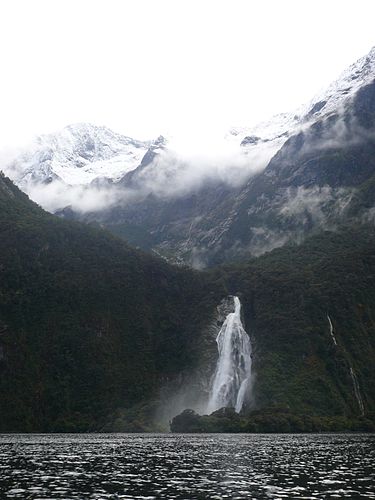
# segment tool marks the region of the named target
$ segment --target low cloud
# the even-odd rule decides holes
[[[49,211],[53,212],[68,206],[80,213],[98,211],[118,205],[124,205],[143,198],[151,194],[160,198],[174,198],[184,196],[205,186],[220,183],[235,187],[241,185],[250,177],[263,170],[276,150],[275,144],[267,143],[248,148],[241,148],[238,143],[223,140],[212,144],[210,150],[207,146],[201,149],[172,143],[168,149],[160,149],[152,162],[136,172],[136,182],[128,187],[123,183],[119,184],[108,182],[104,179],[88,185],[70,185],[58,178],[42,182],[34,178],[31,173],[21,170],[22,162],[12,162],[17,156],[17,151],[12,151],[0,158],[4,172],[36,202]],[[31,164],[27,164],[29,170]]]
[[[346,148],[358,146],[366,142],[375,140],[375,130],[372,128],[368,129],[361,126],[355,116],[351,114],[349,115],[345,113],[345,109],[341,107],[338,113],[314,124],[311,128],[305,129],[303,146],[300,152],[302,154],[308,154],[331,149]]]
[[[71,207],[75,211],[81,213],[96,211],[111,207],[124,197],[124,193],[113,187],[73,186],[68,186],[62,181],[57,180],[47,184],[30,183],[27,187],[27,192],[30,198],[47,210],[51,212],[67,207]]]
[[[314,186],[310,188],[300,186],[297,188],[288,188],[283,196],[282,205],[279,212],[283,217],[292,218],[301,222],[308,218],[310,223],[322,225],[327,223],[329,218],[336,218],[343,214],[349,205],[353,195],[353,190],[346,188],[340,188],[334,189],[329,186]]]
[[[150,192],[159,197],[177,197],[185,195],[192,191],[198,190],[202,185],[206,185],[212,183],[223,183],[234,186],[239,185],[245,181],[250,175],[260,170],[260,164],[250,163],[246,155],[240,152],[235,152],[221,156],[199,155],[189,155],[181,154],[175,151],[168,150],[161,152],[149,166],[148,166],[139,174],[138,179],[141,191]]]
[[[51,212],[61,209],[68,206],[80,213],[100,211],[118,205],[124,205],[143,198],[151,194],[162,199],[178,198],[215,184],[223,184],[233,187],[241,186],[251,177],[264,170],[271,159],[282,146],[287,137],[266,141],[259,140],[256,144],[240,147],[238,137],[231,141],[226,139],[218,140],[205,137],[187,139],[181,142],[172,139],[165,149],[159,149],[158,153],[150,164],[136,171],[135,182],[128,186],[124,183],[119,184],[103,181],[85,185],[70,185],[57,178],[53,178],[51,182],[39,182],[21,170],[22,162],[15,162],[12,168],[12,160],[17,152],[13,150],[3,152],[0,157],[0,168],[26,192],[32,199]],[[302,146],[297,157],[333,148],[346,147],[359,144],[375,137],[374,132],[365,129],[358,124],[353,116],[345,118],[345,110],[341,109],[339,115],[332,116],[310,127],[304,126]],[[325,216],[321,208],[324,197],[328,202],[331,195],[328,186],[307,191],[305,188],[287,193],[289,200],[281,209],[281,215],[288,217],[310,213],[315,221],[323,220]]]

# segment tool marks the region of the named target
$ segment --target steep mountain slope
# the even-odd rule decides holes
[[[233,138],[240,139],[243,146],[251,147],[260,142],[273,142],[279,140],[280,142],[278,149],[285,143],[288,138],[296,133],[302,124],[314,121],[328,114],[337,112],[345,103],[349,99],[353,97],[361,87],[369,84],[373,81],[375,73],[375,47],[373,47],[368,54],[361,58],[346,69],[328,88],[324,89],[319,93],[308,103],[289,113],[283,113],[275,116],[270,119],[252,127],[233,128],[229,131],[228,138]]]
[[[27,191],[29,182],[37,183],[50,182],[60,179],[69,185],[89,185],[93,180],[105,178],[115,183],[140,165],[142,159],[150,147],[165,140],[162,136],[156,141],[139,141],[116,133],[105,127],[101,127],[86,123],[79,123],[65,127],[59,133],[39,136],[25,152],[6,167],[7,173],[18,186]],[[232,128],[227,135],[228,140],[242,146],[244,152],[252,158],[257,155],[272,157],[290,137],[308,124],[332,112],[336,113],[360,88],[372,82],[375,72],[375,46],[368,54],[349,67],[341,76],[326,89],[314,97],[312,101],[289,113],[280,114],[252,127]],[[151,157],[150,151],[144,160],[150,163]],[[252,155],[253,150],[260,150],[256,155]]]
[[[375,394],[374,390],[375,328],[374,318],[375,298],[374,280],[375,266],[375,232],[372,226],[356,227],[346,227],[332,233],[327,232],[309,239],[302,245],[275,250],[246,264],[224,268],[224,275],[230,289],[241,290],[248,331],[254,342],[254,370],[257,375],[255,391],[256,406],[262,407],[274,404],[296,409],[303,413],[334,414],[353,414],[360,415],[362,411],[355,394],[351,370],[357,375],[367,411],[375,411]]]
[[[194,376],[209,381],[216,352],[215,337],[220,321],[216,308],[227,295],[238,295],[243,305],[244,323],[252,341],[255,379],[250,409],[273,411],[275,407],[297,414],[354,419],[372,418],[375,407],[375,315],[375,229],[375,88],[373,51],[350,70],[343,79],[295,120],[295,124],[283,136],[245,135],[244,154],[258,144],[279,148],[264,169],[240,185],[210,176],[194,186],[174,193],[167,188],[186,173],[189,166],[164,160],[170,157],[163,137],[148,145],[141,159],[116,182],[103,181],[119,203],[104,210],[81,213],[69,208],[59,215],[95,223],[92,227],[56,218],[37,207],[6,178],[0,177],[0,424],[0,430],[30,430],[145,429],[150,424],[152,408],[169,405],[172,392],[184,392]],[[132,249],[123,242],[98,228],[98,222],[133,244],[160,254],[172,262],[187,263],[199,268],[235,261],[240,263],[204,273],[171,266],[158,259]],[[76,149],[57,146],[54,153],[63,155],[62,168],[73,150],[74,158],[68,169],[81,170],[75,159],[87,156],[85,141],[94,131],[79,135]],[[105,144],[98,139],[92,158],[110,160]],[[51,161],[47,158],[44,182],[67,184],[51,177]],[[38,156],[29,173],[39,166],[43,175],[44,163]],[[156,192],[149,188],[156,177],[162,189]],[[250,256],[267,252],[271,253],[243,262]],[[102,180],[93,181],[99,190]]]
[[[333,113],[315,123],[304,131],[290,138],[270,162],[264,172],[250,180],[237,194],[236,199],[225,215],[221,212],[224,207],[218,207],[214,216],[222,218],[220,237],[215,253],[224,252],[232,258],[237,258],[249,251],[256,255],[281,245],[288,241],[300,241],[308,234],[324,229],[332,229],[344,221],[369,219],[375,200],[370,194],[367,187],[372,181],[375,171],[375,129],[374,125],[375,111],[375,82],[361,88],[341,113]],[[358,202],[363,190],[367,190],[367,207],[361,206]]]
[[[41,210],[4,177],[0,177],[0,395],[0,430],[5,431],[34,431],[103,429],[110,430],[140,430],[149,428],[155,407],[173,408],[173,396],[186,392],[193,376],[210,380],[216,350],[215,338],[221,325],[216,308],[227,295],[238,295],[243,305],[243,320],[253,346],[253,365],[255,378],[250,409],[282,407],[293,413],[354,419],[370,416],[375,409],[375,322],[374,256],[375,232],[373,226],[349,227],[309,239],[299,247],[288,246],[234,267],[230,266],[206,273],[173,267],[161,261],[131,249],[124,243],[99,229],[61,220]],[[356,391],[360,393],[363,409],[359,404]],[[195,390],[204,391],[204,387],[196,385]]]
[[[327,232],[308,239],[300,246],[277,249],[266,255],[237,266],[226,266],[220,273],[230,290],[240,296],[243,306],[246,329],[250,336],[253,351],[252,369],[254,382],[252,404],[239,415],[230,409],[221,409],[209,416],[200,416],[188,409],[173,420],[171,428],[176,432],[297,432],[351,430],[375,431],[375,319],[374,315],[375,299],[375,233],[373,225],[357,228],[347,227],[333,233]]]
[[[375,200],[368,187],[374,173],[375,128],[374,124],[375,48],[344,72],[337,81],[306,105],[292,113],[280,115],[253,128],[232,130],[227,139],[235,142],[238,150],[223,168],[196,165],[185,161],[168,147],[163,136],[152,143],[143,143],[115,134],[107,129],[83,124],[66,128],[60,135],[43,137],[35,150],[17,160],[5,170],[17,184],[41,202],[59,209],[59,215],[88,222],[98,222],[136,246],[153,251],[173,262],[185,263],[199,268],[238,259],[248,255],[258,255],[289,242],[301,242],[307,235],[326,229],[332,229],[343,222],[372,218]],[[64,180],[63,187],[40,196],[40,182],[61,185],[60,179]],[[358,200],[366,197],[366,211]],[[60,196],[73,190],[72,197]]]
[[[244,323],[252,341],[255,380],[249,409],[282,407],[291,413],[356,419],[375,411],[373,387],[375,382],[375,285],[375,231],[373,226],[348,227],[334,233],[325,233],[308,240],[299,247],[286,247],[245,263],[204,273],[172,267],[159,260],[133,250],[119,240],[98,229],[58,219],[37,207],[6,178],[0,177],[0,398],[0,430],[5,431],[32,431],[105,429],[110,430],[142,430],[150,427],[155,408],[172,411],[175,394],[185,394],[188,390],[205,391],[203,383],[189,388],[192,379],[202,377],[209,382],[217,355],[215,338],[224,318],[219,318],[216,308],[227,295],[238,294],[243,305]],[[356,389],[364,406],[359,406]]]
[[[192,365],[199,349],[201,330],[211,317],[220,296],[211,295],[209,286],[202,276],[186,270],[173,268],[159,260],[130,249],[126,244],[99,230],[74,223],[68,223],[48,214],[31,202],[3,175],[0,180],[0,427],[3,431],[39,431],[97,428],[109,413],[119,407],[127,407],[156,395],[163,380],[176,377],[181,370]]]
[[[134,191],[137,195],[108,209],[80,214],[66,214],[87,221],[98,221],[112,231],[144,249],[152,250],[175,262],[184,262],[196,267],[203,267],[238,259],[250,254],[258,255],[289,242],[301,242],[308,235],[326,229],[333,229],[340,223],[371,218],[375,201],[368,187],[374,174],[375,128],[375,48],[369,54],[350,67],[342,76],[314,101],[299,110],[299,115],[284,115],[251,131],[236,132],[235,141],[242,140],[244,156],[255,161],[257,151],[271,156],[264,170],[251,177],[239,186],[219,178],[210,177],[188,190],[168,190],[168,185],[173,186],[176,178],[184,173],[183,167],[172,168],[161,156],[145,168],[133,170],[132,176],[140,179]],[[161,193],[147,189],[150,179],[163,179]],[[366,208],[360,204],[363,188],[366,192]],[[125,175],[121,185],[132,187]],[[167,175],[161,175],[162,168],[167,169]]]

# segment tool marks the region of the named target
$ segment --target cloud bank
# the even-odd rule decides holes
[[[51,213],[69,206],[76,212],[83,213],[103,210],[118,205],[124,205],[143,198],[151,194],[159,198],[166,199],[186,196],[190,193],[199,191],[202,187],[218,184],[224,184],[233,187],[238,187],[251,177],[264,169],[276,150],[273,143],[260,144],[255,147],[243,148],[236,142],[221,140],[189,141],[185,138],[183,142],[172,139],[167,148],[159,148],[152,162],[133,171],[133,183],[128,183],[125,177],[119,184],[105,178],[97,178],[94,182],[84,185],[69,185],[46,169],[42,178],[35,177],[30,166],[31,162],[25,161],[25,170],[22,170],[22,162],[12,162],[26,151],[9,150],[0,157],[0,168],[23,190],[37,203]]]

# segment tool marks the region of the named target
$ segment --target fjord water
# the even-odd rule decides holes
[[[219,332],[216,340],[218,347],[219,355],[211,389],[207,409],[207,414],[224,407],[230,407],[235,408],[236,412],[240,412],[242,408],[246,394],[251,383],[251,355],[252,351],[250,339],[243,326],[241,319],[241,304],[238,296],[233,296],[234,307],[234,311],[228,314]]]
[[[0,498],[25,499],[156,499],[289,498],[309,499],[330,498],[375,498],[375,436],[367,434],[252,435],[232,435],[114,434],[51,435],[0,435]]]

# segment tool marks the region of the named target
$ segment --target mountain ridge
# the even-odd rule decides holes
[[[16,183],[27,190],[27,180],[50,182],[61,177],[63,181],[69,184],[87,184],[100,177],[104,177],[114,182],[121,180],[127,172],[135,169],[141,162],[149,147],[158,141],[139,141],[114,132],[107,127],[94,125],[87,123],[70,124],[57,134],[50,134],[37,137],[31,151],[27,151],[6,168],[7,172]],[[281,113],[251,127],[232,128],[227,135],[227,139],[235,139],[237,145],[242,145],[247,154],[254,148],[267,144],[276,153],[289,137],[309,123],[336,110],[363,86],[369,83],[375,76],[375,46],[367,55],[362,57],[343,72],[338,79],[318,94],[309,102],[289,113]],[[36,170],[38,162],[44,164],[44,169],[40,168],[39,174]],[[80,173],[74,172],[73,164]]]
[[[249,255],[258,255],[290,242],[302,242],[306,236],[352,221],[370,220],[375,201],[370,199],[371,190],[366,187],[374,174],[375,106],[375,47],[368,54],[349,67],[335,82],[306,105],[300,108],[299,114],[283,114],[251,131],[251,136],[244,129],[228,141],[235,140],[238,153],[224,166],[216,165],[214,157],[210,164],[198,159],[195,164],[170,149],[167,141],[162,137],[144,147],[130,171],[114,179],[99,177],[84,187],[76,185],[69,199],[69,187],[53,188],[60,183],[52,179],[46,188],[39,190],[42,201],[60,202],[63,207],[56,212],[62,217],[97,223],[136,246],[155,253],[172,262],[202,268],[240,259]],[[363,188],[366,192],[367,211],[359,205]],[[124,137],[126,143],[133,140]],[[83,170],[76,165],[75,171]],[[41,170],[45,162],[40,162]]]
[[[88,123],[75,123],[67,126],[56,134],[47,134],[37,137],[31,147],[31,151],[26,151],[7,166],[7,171],[21,188],[28,190],[28,183],[51,182],[58,179],[69,185],[84,185],[101,178],[107,178],[113,181],[119,180],[129,171],[137,167],[153,141],[141,141],[116,133],[104,126],[98,126]]]
[[[301,242],[308,234],[327,229],[333,229],[346,221],[355,220],[359,223],[368,216],[358,204],[362,191],[375,174],[374,156],[375,146],[375,82],[362,87],[338,113],[325,116],[298,133],[288,138],[263,171],[252,176],[244,185],[237,187],[228,185],[221,181],[208,183],[180,197],[159,198],[150,194],[123,206],[119,205],[103,211],[84,214],[78,218],[88,221],[97,220],[117,234],[132,238],[135,226],[143,229],[143,237],[132,239],[133,243],[142,246],[147,239],[147,249],[151,248],[174,262],[184,262],[197,267],[211,266],[227,261],[243,258],[250,254],[258,255],[290,241]],[[367,195],[368,214],[375,204]]]

